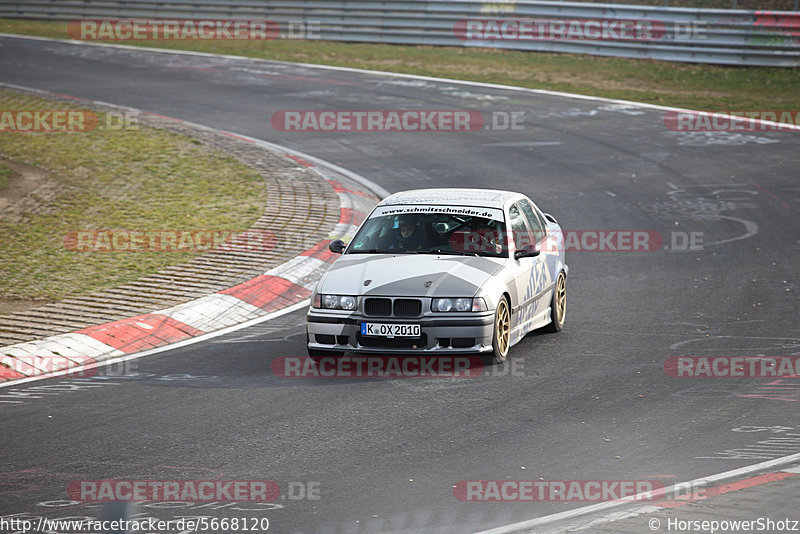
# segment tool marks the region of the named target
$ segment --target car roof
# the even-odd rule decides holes
[[[469,188],[432,188],[430,189],[419,189],[395,193],[384,199],[378,204],[379,206],[409,204],[455,205],[489,207],[502,209],[507,201],[522,196],[518,193],[500,190]]]

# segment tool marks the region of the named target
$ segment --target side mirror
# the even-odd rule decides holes
[[[346,244],[342,240],[338,239],[332,241],[329,245],[329,250],[334,253],[341,254],[346,249]]]
[[[514,258],[517,259],[528,257],[534,257],[539,256],[540,252],[533,243],[519,250],[516,250],[514,254]]]

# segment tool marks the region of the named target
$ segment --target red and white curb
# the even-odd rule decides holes
[[[340,218],[334,229],[328,236],[289,261],[243,283],[180,305],[39,340],[0,347],[0,387],[33,377],[60,376],[85,366],[179,343],[214,332],[249,323],[302,303],[308,299],[315,285],[336,257],[327,248],[332,239],[349,239],[374,205],[387,194],[385,190],[357,175],[311,156],[253,138],[225,132],[220,132],[282,153],[287,157],[319,174],[335,189],[340,203]],[[207,131],[213,129],[185,121],[173,119]],[[49,93],[28,88],[19,88],[30,91]],[[106,102],[94,102],[108,107]]]

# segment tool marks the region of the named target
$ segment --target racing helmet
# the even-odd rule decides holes
[[[398,240],[404,242],[418,237],[422,220],[419,216],[411,214],[403,214],[398,216],[395,230],[395,234]],[[404,238],[402,230],[405,227],[412,227],[414,231]]]

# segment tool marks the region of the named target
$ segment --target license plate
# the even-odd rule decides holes
[[[374,336],[390,338],[399,337],[420,337],[421,332],[419,324],[392,324],[370,323],[361,323],[361,334],[367,336]]]

